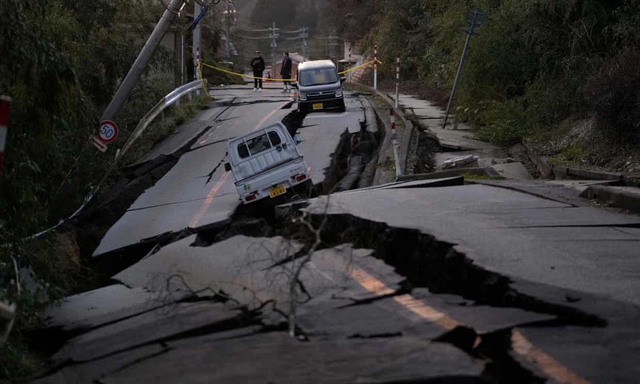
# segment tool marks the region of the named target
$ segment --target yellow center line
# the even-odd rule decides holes
[[[222,177],[212,188],[209,192],[201,208],[191,221],[189,225],[190,228],[195,228],[198,226],[199,222],[204,214],[205,214],[215,198],[218,192],[222,186],[226,181],[231,173],[227,171]]]
[[[189,225],[190,228],[196,228],[204,215],[208,210],[213,202],[218,193],[220,189],[225,183],[228,179],[232,172],[226,172],[222,177],[211,189],[197,214],[195,214],[191,221]],[[260,129],[265,122],[270,118],[278,111],[282,109],[289,102],[285,102],[277,107],[263,118],[255,127],[253,131]]]
[[[548,376],[559,382],[574,384],[588,384],[589,382],[575,373],[558,361],[533,345],[520,331],[513,331],[511,339],[512,343],[512,350],[517,354],[538,367]],[[393,300],[427,321],[435,324],[446,330],[451,330],[463,324],[419,300],[410,295],[394,296]],[[361,269],[355,269],[349,272],[350,277],[360,284],[363,288],[376,295],[386,295],[394,292],[381,281]]]
[[[511,336],[512,348],[516,354],[524,357],[530,362],[541,368],[545,374],[559,382],[565,383],[582,384],[589,384],[589,382],[570,370],[562,364],[536,347],[519,331],[514,331]]]

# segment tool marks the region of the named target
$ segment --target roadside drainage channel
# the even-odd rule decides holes
[[[331,163],[325,171],[325,177],[323,182],[314,184],[318,194],[324,195],[336,192],[371,186],[373,182],[374,172],[365,172],[377,156],[384,134],[378,131],[374,132],[366,130],[369,123],[366,119],[360,124],[360,131],[351,134],[347,129],[342,134],[339,142],[333,154]],[[287,128],[292,137],[296,136],[303,125],[306,115],[296,110],[287,115],[282,122]]]

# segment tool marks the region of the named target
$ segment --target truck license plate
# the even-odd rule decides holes
[[[312,105],[313,109],[314,110],[319,110],[323,109],[323,103],[315,103]]]
[[[269,192],[271,199],[284,194],[285,192],[286,194],[286,189],[284,185],[280,185],[270,190]]]

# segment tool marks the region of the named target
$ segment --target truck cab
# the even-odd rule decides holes
[[[229,162],[225,164],[225,170],[233,173],[236,189],[243,203],[250,204],[266,199],[274,199],[281,196],[286,197],[297,194],[307,194],[314,190],[307,165],[287,129],[282,123],[278,123],[247,135],[229,140],[227,150]]]

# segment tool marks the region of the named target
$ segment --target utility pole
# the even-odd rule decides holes
[[[273,21],[272,28],[270,28],[270,34],[269,36],[271,40],[271,58],[272,66],[275,66],[275,51],[277,47],[277,39],[280,35],[276,32],[279,31],[279,28],[276,28],[276,23],[274,22]]]
[[[327,56],[329,60],[333,60],[332,57],[333,51],[334,51],[333,47],[339,45],[339,43],[333,41],[339,38],[335,35],[335,31],[332,31],[329,36],[329,37],[325,38],[327,41],[326,46],[327,52]]]
[[[114,97],[105,111],[102,116],[101,121],[110,120],[114,120],[117,115],[147,66],[157,47],[160,43],[166,31],[173,21],[184,4],[184,0],[172,0],[149,38],[139,54],[133,65],[124,79]]]
[[[303,25],[302,30],[302,32],[300,36],[302,38],[303,42],[302,46],[303,50],[303,61],[306,61],[306,55],[307,39],[309,36],[308,32],[307,34],[308,27],[307,29],[306,25]]]
[[[193,34],[192,55],[193,59],[196,60],[196,65],[200,64],[197,62],[199,59],[201,43],[201,23],[198,23],[193,30]],[[202,6],[198,2],[194,2],[194,15],[199,15],[202,10]],[[199,70],[194,71],[194,80],[199,79]]]
[[[468,27],[464,32],[468,34],[465,44],[455,79],[446,111],[444,120],[443,129],[445,129],[457,86],[459,81],[468,48],[470,41],[472,35],[478,34],[474,32],[475,27],[479,27],[484,23],[485,19],[485,14],[481,10],[477,9],[472,9],[467,15],[467,21]]]
[[[349,82],[352,82],[352,70],[351,72],[352,66],[352,48],[350,43],[349,46],[349,55],[348,53],[349,59],[349,68],[348,76]]]
[[[184,75],[185,69],[185,39],[184,32],[181,32],[181,49],[180,47],[181,53],[181,61],[180,59],[181,67],[181,85],[185,83],[185,73]]]
[[[231,18],[231,14],[232,0],[228,0],[227,3],[227,14],[226,12],[227,20],[226,41],[226,57],[228,60],[231,56],[230,49],[230,37],[231,25],[232,21]]]

